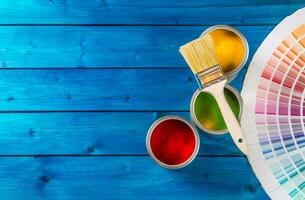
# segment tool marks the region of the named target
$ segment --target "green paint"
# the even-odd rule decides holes
[[[197,97],[195,101],[195,107],[194,109],[196,118],[201,125],[207,129],[217,131],[219,131],[227,129],[226,125],[223,118],[220,110],[216,102],[215,98],[211,95],[207,93],[203,92],[200,92]],[[225,87],[224,93],[227,100],[232,110],[236,117],[237,119],[240,112],[240,107],[238,99],[233,92],[226,88]]]

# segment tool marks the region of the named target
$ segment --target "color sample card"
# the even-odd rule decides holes
[[[243,132],[245,136],[249,150],[248,158],[252,168],[268,194],[273,199],[305,199],[305,108],[305,19],[305,9],[302,9],[285,19],[272,31],[261,45],[253,58],[246,76],[242,92],[242,96],[245,104],[243,117],[241,122]]]

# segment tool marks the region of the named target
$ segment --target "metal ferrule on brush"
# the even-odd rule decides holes
[[[202,89],[203,89],[210,86],[211,85],[224,80],[226,79],[226,77],[222,71],[221,67],[217,64],[205,70],[198,72],[200,73],[195,74],[196,79],[201,90]]]

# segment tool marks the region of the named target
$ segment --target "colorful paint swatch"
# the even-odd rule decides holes
[[[285,19],[272,31],[261,45],[253,58],[246,76],[242,92],[242,96],[245,104],[244,109],[244,114],[241,122],[249,150],[248,158],[252,168],[268,194],[273,199],[305,199],[305,102],[305,9],[302,9]]]

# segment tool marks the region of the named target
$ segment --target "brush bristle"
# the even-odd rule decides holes
[[[195,74],[196,74],[213,66],[218,65],[218,63],[216,59],[214,45],[213,41],[210,35],[206,35],[190,42],[180,47],[179,51],[183,56],[186,61],[193,72]]]

